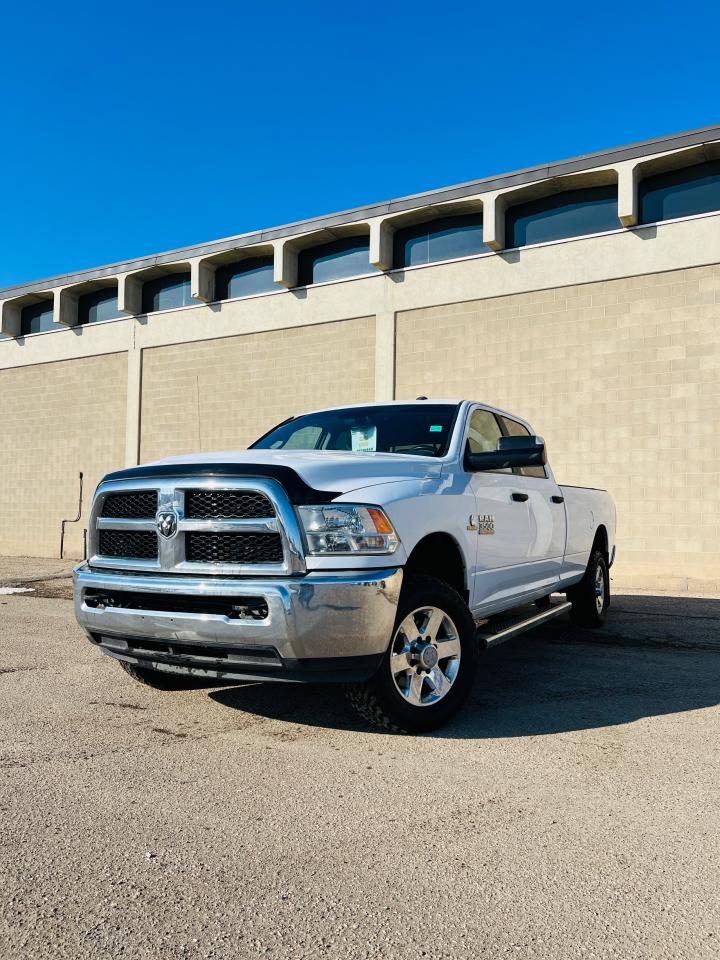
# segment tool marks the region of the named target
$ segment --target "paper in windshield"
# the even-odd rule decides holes
[[[351,428],[351,440],[353,452],[376,452],[377,446],[377,426],[369,426],[365,427]]]

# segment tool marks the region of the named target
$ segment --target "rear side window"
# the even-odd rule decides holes
[[[500,416],[503,428],[508,436],[530,436],[529,430],[520,423],[505,416]],[[520,475],[527,477],[546,478],[545,468],[540,466],[535,467],[523,467],[519,468]]]

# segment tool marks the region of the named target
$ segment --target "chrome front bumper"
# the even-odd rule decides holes
[[[361,680],[373,674],[390,640],[402,581],[402,569],[367,571],[311,573],[301,577],[278,579],[193,578],[188,576],[139,574],[92,569],[86,563],[74,571],[75,616],[92,642],[113,657],[167,671],[224,679],[251,677],[282,680]],[[250,597],[261,601],[266,614],[262,619],[203,612],[173,611],[170,597],[177,596],[179,608],[204,599]],[[110,597],[143,596],[143,609],[106,605],[92,605],[105,590]],[[152,595],[156,593],[161,609],[153,610]]]

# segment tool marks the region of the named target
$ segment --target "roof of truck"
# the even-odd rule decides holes
[[[464,399],[456,399],[424,397],[415,399],[403,400],[371,401],[356,403],[349,403],[327,407],[321,407],[295,415],[298,416],[303,416],[314,413],[326,411],[350,409],[378,406],[378,407],[393,406],[415,405],[426,402],[430,404],[451,405],[456,406],[464,402],[469,402]]]
[[[328,407],[322,407],[300,413],[287,418],[284,422],[301,417],[328,411],[373,407],[418,405],[426,402],[433,405],[447,405],[458,406],[464,403],[477,404],[494,412],[520,422],[530,428],[531,424],[520,415],[483,401],[456,398],[452,399],[446,398],[421,397],[411,400],[368,401],[363,403],[351,403]]]

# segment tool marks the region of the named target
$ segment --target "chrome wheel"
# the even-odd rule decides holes
[[[451,689],[458,674],[461,655],[461,645],[456,626],[452,620],[442,609],[430,606],[418,608],[406,616],[398,627],[392,642],[390,658],[390,668],[395,687],[404,699],[414,706],[429,706],[443,699]]]
[[[605,603],[605,577],[603,567],[599,562],[596,568],[594,588],[596,608],[598,615],[602,615]]]

